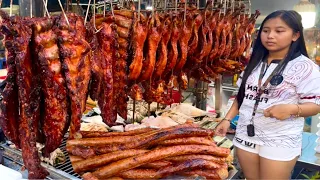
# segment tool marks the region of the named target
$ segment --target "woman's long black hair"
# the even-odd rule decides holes
[[[263,58],[268,55],[268,51],[263,45],[261,41],[261,32],[264,26],[265,22],[271,19],[279,17],[292,29],[294,33],[300,33],[300,37],[294,42],[292,42],[288,53],[285,59],[284,58],[284,63],[281,69],[282,73],[289,61],[293,59],[295,54],[300,53],[308,57],[305,43],[303,33],[303,28],[301,20],[302,20],[301,16],[295,11],[280,10],[272,13],[267,16],[262,23],[255,43],[254,44],[252,53],[250,61],[245,70],[242,78],[242,82],[237,95],[238,107],[239,108],[241,107],[245,94],[246,82],[249,76],[256,67],[262,62]]]

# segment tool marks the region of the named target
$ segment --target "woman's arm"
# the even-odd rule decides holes
[[[300,104],[283,104],[275,105],[265,110],[264,113],[265,117],[269,117],[274,118],[281,120],[284,120],[289,118],[293,115],[301,117],[306,117],[313,116],[319,113],[320,113],[320,106],[314,103],[308,102]]]
[[[290,109],[291,109],[292,116],[293,115],[299,115],[301,117],[307,117],[317,115],[319,112],[320,114],[320,106],[314,103],[308,102],[306,103],[305,103],[297,105],[292,105]]]
[[[215,129],[215,131],[216,135],[221,136],[225,136],[229,127],[230,127],[230,121],[239,113],[238,108],[238,103],[236,99],[235,99],[230,109],[223,120],[221,121]]]

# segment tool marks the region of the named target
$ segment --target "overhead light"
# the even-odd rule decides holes
[[[315,4],[312,3],[307,0],[300,0],[300,2],[296,5],[294,6],[294,10],[298,12],[302,17],[302,22],[303,26],[305,29],[309,28],[314,27],[316,18],[316,9]]]
[[[146,10],[152,10],[153,9],[152,6],[148,6],[147,5]]]

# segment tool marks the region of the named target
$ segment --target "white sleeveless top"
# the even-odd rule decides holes
[[[282,74],[284,78],[281,84],[276,86],[268,85],[265,92],[261,97],[254,120],[255,136],[250,138],[247,134],[247,126],[250,122],[256,95],[257,95],[259,75],[262,67],[262,63],[254,70],[247,80],[244,100],[242,105],[239,110],[239,118],[236,133],[236,137],[255,144],[273,147],[298,148],[302,146],[302,135],[304,124],[304,118],[291,118],[281,121],[274,118],[264,117],[263,110],[278,104],[296,104],[300,103],[311,102],[319,104],[320,98],[320,74],[318,65],[308,58],[302,55],[290,61]],[[277,66],[279,61],[274,60],[266,70],[261,84],[263,84]],[[237,83],[240,88],[242,74]]]

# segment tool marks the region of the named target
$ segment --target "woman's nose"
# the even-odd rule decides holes
[[[267,37],[269,38],[267,39],[273,39],[274,37],[274,33],[275,32],[271,31],[269,32]]]

